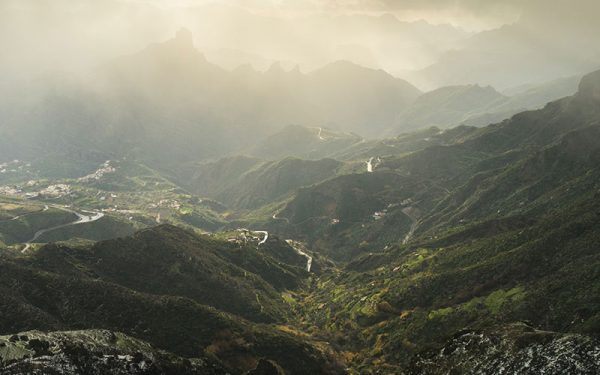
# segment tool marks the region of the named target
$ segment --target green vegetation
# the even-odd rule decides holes
[[[10,216],[15,212],[24,212],[21,214],[14,215],[13,218],[0,221],[0,240],[8,245],[12,245],[17,243],[24,242],[32,238],[37,231],[43,229],[64,224],[75,221],[78,218],[73,213],[55,208],[50,208],[44,212],[43,205],[35,206],[24,205],[26,206],[21,206],[16,210],[10,210]],[[28,207],[31,207],[31,211],[26,211]]]
[[[31,327],[46,330],[91,326],[124,332],[147,341],[159,348],[190,357],[204,353],[217,358],[235,372],[252,369],[260,358],[270,358],[286,369],[306,368],[313,372],[335,372],[336,366],[322,350],[308,340],[258,322],[291,322],[286,302],[275,289],[283,287],[284,279],[292,276],[291,269],[277,268],[279,263],[253,252],[251,247],[243,248],[169,226],[161,226],[140,232],[129,238],[99,242],[91,246],[72,248],[56,245],[48,245],[26,257],[15,258],[8,255],[0,258],[3,271],[0,277],[0,287],[4,292],[0,310],[3,317],[0,326],[2,332],[17,332]],[[252,321],[218,311],[215,307],[246,317]],[[241,258],[235,255],[242,252],[249,254]],[[250,254],[259,258],[252,262]]]
[[[24,190],[0,205],[0,240],[9,246],[0,253],[0,287],[3,297],[0,306],[0,332],[9,333],[37,328],[46,331],[99,328],[120,331],[181,357],[210,358],[237,374],[267,363],[293,373],[341,373],[345,367],[352,373],[427,373],[469,372],[481,365],[493,373],[494,365],[520,370],[518,358],[542,369],[569,344],[578,354],[561,361],[561,369],[596,368],[600,327],[600,110],[600,75],[599,71],[583,79],[578,94],[550,104],[541,110],[522,113],[505,122],[480,129],[461,127],[442,132],[434,128],[388,140],[344,147],[345,161],[285,159],[271,162],[241,156],[201,164],[185,165],[168,175],[132,161],[101,165],[104,175],[82,180],[41,181],[13,190]],[[39,241],[67,241],[38,245],[21,255],[17,243],[37,228],[73,219],[60,204],[72,205],[74,210],[100,210],[107,215],[93,222],[58,229],[44,234]],[[399,148],[370,161],[377,165],[367,173],[364,157],[369,151]],[[187,168],[199,168],[184,190],[176,183]],[[41,194],[30,201],[18,195],[47,190],[61,193],[53,198]],[[24,356],[23,348],[11,347],[10,359]],[[202,192],[224,203],[201,197]],[[47,211],[39,209],[52,201]],[[70,188],[56,188],[58,182]]]

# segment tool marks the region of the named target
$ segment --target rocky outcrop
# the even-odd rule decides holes
[[[201,374],[214,375],[227,373],[220,366],[205,359],[185,359],[163,351],[156,350],[147,343],[122,334],[106,330],[76,331],[44,333],[37,331],[31,331],[8,336],[0,336],[0,375],[25,374],[109,374],[114,375],[137,374],[143,375],[158,374]]]
[[[571,374],[596,374],[600,364],[600,341],[586,336],[574,334],[566,334],[536,330],[523,323],[517,323],[486,331],[465,331],[458,334],[438,351],[421,355],[414,363],[409,373],[414,375],[461,374],[495,375],[508,374],[544,374],[548,375]]]

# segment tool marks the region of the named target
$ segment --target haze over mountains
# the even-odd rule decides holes
[[[169,41],[152,45],[138,53],[120,58],[97,69],[83,79],[75,77],[54,78],[50,81],[39,80],[20,90],[37,93],[23,102],[13,96],[5,105],[6,118],[11,120],[6,124],[4,142],[11,137],[24,142],[17,147],[12,141],[3,149],[20,158],[56,152],[80,143],[80,149],[93,152],[151,158],[158,163],[162,157],[170,161],[185,161],[217,156],[245,148],[282,126],[291,123],[323,125],[376,134],[391,124],[398,109],[404,107],[421,93],[413,86],[384,72],[361,67],[347,62],[336,62],[308,74],[297,71],[285,71],[276,63],[267,72],[258,72],[251,69],[239,69],[229,72],[207,61],[194,46],[191,33],[184,29]],[[361,85],[361,92],[351,89]],[[82,121],[88,122],[86,126],[80,126]]]
[[[600,66],[600,54],[585,42],[597,31],[593,23],[579,21],[593,12],[594,3],[583,0],[576,9],[558,2],[555,7],[564,11],[562,19],[547,15],[542,3],[525,4],[520,12],[511,4],[495,19],[465,16],[471,12],[486,13],[463,4],[463,12],[448,12],[444,5],[428,16],[433,20],[446,17],[446,23],[418,20],[393,4],[377,5],[368,3],[351,10],[341,3],[337,10],[299,5],[295,7],[197,1],[184,5],[110,0],[106,2],[81,1],[72,8],[60,1],[46,7],[42,23],[31,21],[44,11],[35,1],[3,2],[2,7],[2,40],[6,52],[0,63],[4,139],[28,139],[20,144],[6,142],[1,149],[17,157],[51,154],[76,147],[98,155],[84,157],[98,161],[113,153],[143,156],[149,150],[163,152],[152,156],[153,162],[172,158],[178,161],[219,156],[238,152],[291,124],[355,133],[365,138],[377,138],[431,126],[445,127],[462,124],[481,126],[507,118],[522,110],[540,108],[547,102],[574,93],[578,78]],[[511,98],[489,97],[491,91],[478,93],[477,85],[495,90]],[[171,39],[183,23],[193,32]],[[512,94],[527,84],[529,93]],[[106,30],[89,39],[85,39],[96,30]],[[189,143],[200,138],[202,147]],[[94,126],[79,127],[81,121]]]
[[[439,366],[471,373],[483,363],[486,375],[506,367],[522,370],[520,359],[532,361],[533,372],[592,374],[598,366],[597,311],[597,256],[598,148],[600,116],[600,73],[585,75],[575,95],[548,104],[543,109],[521,113],[506,121],[481,128],[462,126],[443,131],[433,128],[379,141],[353,140],[333,153],[345,157],[316,160],[286,158],[273,162],[240,156],[211,163],[184,165],[168,174],[175,184],[160,179],[161,174],[133,162],[109,162],[89,180],[60,179],[73,192],[53,197],[26,195],[50,182],[41,178],[3,197],[1,228],[5,249],[0,253],[2,302],[2,332],[16,334],[0,337],[0,365],[6,373],[19,374],[34,369],[59,371],[67,364],[80,371],[104,369],[113,373],[243,373],[265,367],[276,373],[345,373],[344,367],[361,372],[439,373]],[[92,222],[53,234],[64,242],[24,248],[8,235],[69,222],[58,203],[105,212],[113,219],[148,227],[153,214],[182,227],[162,224],[124,237],[95,243],[84,240],[94,233],[120,237],[109,225]],[[345,139],[349,135],[308,128],[304,131],[329,145],[327,139]],[[209,211],[221,220],[217,232],[199,235],[192,230],[206,227]],[[33,173],[13,162],[14,175]],[[225,202],[226,206],[195,195],[194,191]],[[301,129],[285,129],[295,138]],[[371,155],[366,167],[363,155]],[[311,151],[314,144],[302,143]],[[118,372],[125,364],[130,370]]]
[[[264,73],[249,67],[242,67],[228,71],[208,61],[200,50],[195,48],[191,32],[182,28],[173,39],[151,45],[139,52],[113,60],[84,75],[62,75],[37,79],[25,85],[4,91],[3,112],[7,123],[3,126],[2,153],[18,158],[63,157],[65,152],[95,162],[118,155],[140,158],[157,165],[218,157],[248,149],[255,143],[290,124],[302,125],[354,133],[369,139],[432,126],[445,127],[463,124],[480,126],[509,117],[521,110],[539,108],[549,100],[572,94],[578,77],[552,81],[541,85],[532,85],[509,97],[501,94],[491,87],[469,86],[451,86],[432,91],[424,94],[409,83],[383,71],[362,67],[346,61],[337,61],[309,73],[303,73],[297,69],[285,70],[276,62]]]
[[[540,83],[558,78],[584,74],[598,67],[599,50],[587,42],[599,31],[592,18],[597,4],[592,0],[579,0],[576,7],[564,0],[553,0],[551,5],[539,0],[517,3],[507,0],[491,3],[442,1],[432,6],[430,2],[408,3],[365,1],[357,6],[344,1],[332,5],[322,1],[298,3],[261,1],[255,2],[190,0],[186,2],[110,0],[101,3],[87,0],[78,1],[76,6],[69,6],[68,1],[60,0],[44,7],[34,0],[17,1],[9,0],[2,3],[2,41],[6,53],[0,64],[3,78],[23,77],[25,70],[35,74],[48,70],[87,70],[118,55],[130,53],[158,40],[165,40],[184,24],[194,33],[197,46],[214,62],[230,69],[249,63],[262,72],[275,61],[284,61],[288,67],[298,63],[304,73],[338,60],[346,60],[375,69],[382,69],[396,76],[407,79],[424,91],[449,85],[468,84],[492,85],[500,90],[525,83]],[[12,38],[12,32],[18,33],[19,38]]]
[[[0,374],[165,374],[300,375],[307,374],[494,375],[499,374],[596,375],[600,363],[600,54],[596,44],[598,3],[586,0],[570,1],[372,1],[108,0],[9,0],[0,2],[0,192]]]

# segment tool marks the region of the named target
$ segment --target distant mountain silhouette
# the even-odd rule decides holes
[[[390,135],[395,135],[412,130],[433,127],[447,128],[458,125],[483,126],[501,121],[523,111],[542,108],[546,103],[574,94],[577,89],[581,76],[572,76],[538,84],[528,84],[512,88],[500,93],[490,86],[470,85],[447,86],[427,92],[419,97],[408,107],[401,112],[395,125],[392,129]]]
[[[37,93],[25,101],[13,97],[17,104],[7,108],[6,132],[15,134],[5,148],[6,138],[1,140],[4,149],[11,149],[11,155],[30,159],[44,155],[94,151],[99,154],[133,155],[152,162],[165,164],[225,155],[248,146],[285,125],[296,123],[312,126],[325,126],[374,136],[390,126],[400,111],[421,93],[415,87],[382,71],[365,68],[348,62],[338,62],[308,74],[301,73],[299,69],[285,70],[276,62],[264,74],[248,68],[229,72],[209,62],[194,46],[192,33],[185,29],[179,31],[173,39],[151,45],[137,53],[119,58],[93,71],[84,79],[73,77],[38,82]],[[22,143],[22,147],[14,145],[14,141]]]
[[[551,24],[535,27],[524,21],[479,33],[464,41],[461,45],[442,54],[438,61],[425,68],[405,76],[421,87],[431,87],[435,88],[448,85],[471,84],[491,85],[500,90],[526,83],[538,84],[561,77],[577,75],[597,68],[600,58],[600,50],[591,48],[583,51],[579,45],[572,42],[584,37],[590,30],[569,30],[570,35],[561,35],[566,28],[553,30]]]

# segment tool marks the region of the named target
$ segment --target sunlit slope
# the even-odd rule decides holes
[[[436,373],[427,361],[440,361],[440,365],[460,368],[462,361],[447,351],[439,356],[434,355],[443,345],[451,337],[465,329],[486,330],[495,325],[524,321],[539,329],[595,336],[598,332],[598,292],[600,285],[598,242],[600,238],[599,193],[600,121],[600,72],[584,77],[577,95],[550,104],[542,110],[520,114],[510,121],[484,128],[459,144],[423,150],[402,158],[389,160],[382,165],[406,180],[379,189],[379,194],[398,193],[398,200],[407,199],[378,219],[357,215],[357,230],[378,231],[382,224],[393,222],[400,211],[413,220],[414,227],[398,224],[388,232],[410,235],[384,244],[378,243],[381,233],[369,243],[361,244],[349,234],[335,243],[328,235],[333,229],[313,238],[314,231],[303,234],[318,248],[342,261],[355,256],[345,267],[345,272],[320,280],[307,304],[306,311],[317,325],[329,331],[334,338],[341,332],[365,343],[354,363],[364,371],[382,364],[395,372],[414,360],[416,368],[429,373]],[[499,366],[516,367],[509,359],[511,340],[522,340],[523,330],[508,328]],[[539,339],[540,335],[531,333],[532,343],[538,343],[532,355],[543,357],[543,353],[568,349]],[[330,205],[339,205],[350,199],[349,207],[359,207],[361,200],[345,194],[331,200]],[[295,205],[319,214],[325,205],[310,205],[299,200],[288,205],[289,210]],[[582,366],[591,370],[597,363],[593,356],[583,356]],[[573,356],[556,365],[565,371],[575,366]],[[409,182],[421,181],[423,187],[416,193],[408,191]],[[359,189],[366,175],[342,185]],[[573,337],[573,345],[587,345],[591,339]],[[305,194],[318,194],[327,184],[322,184]],[[544,368],[550,364],[541,360],[535,365]],[[368,250],[357,256],[356,247]],[[415,355],[428,359],[420,362]],[[560,336],[548,333],[547,338]]]
[[[449,143],[440,143],[404,155],[383,157],[375,166],[373,172],[342,176],[304,190],[289,203],[281,216],[290,219],[290,229],[309,238],[321,249],[342,251],[339,242],[334,246],[319,242],[346,225],[356,225],[360,228],[378,227],[404,213],[405,221],[412,216],[419,224],[414,234],[424,233],[431,225],[441,225],[447,228],[478,220],[502,217],[512,212],[522,212],[541,204],[543,197],[554,189],[579,183],[595,170],[596,146],[600,108],[598,97],[598,72],[584,77],[576,95],[549,104],[542,110],[521,113],[504,122],[476,130],[470,129]],[[377,241],[370,245],[368,240],[362,247],[372,252],[386,245]],[[324,232],[322,238],[306,225],[315,220],[322,224],[315,224]],[[358,243],[353,240],[346,245],[356,250]],[[344,206],[352,207],[351,211],[343,211]]]

